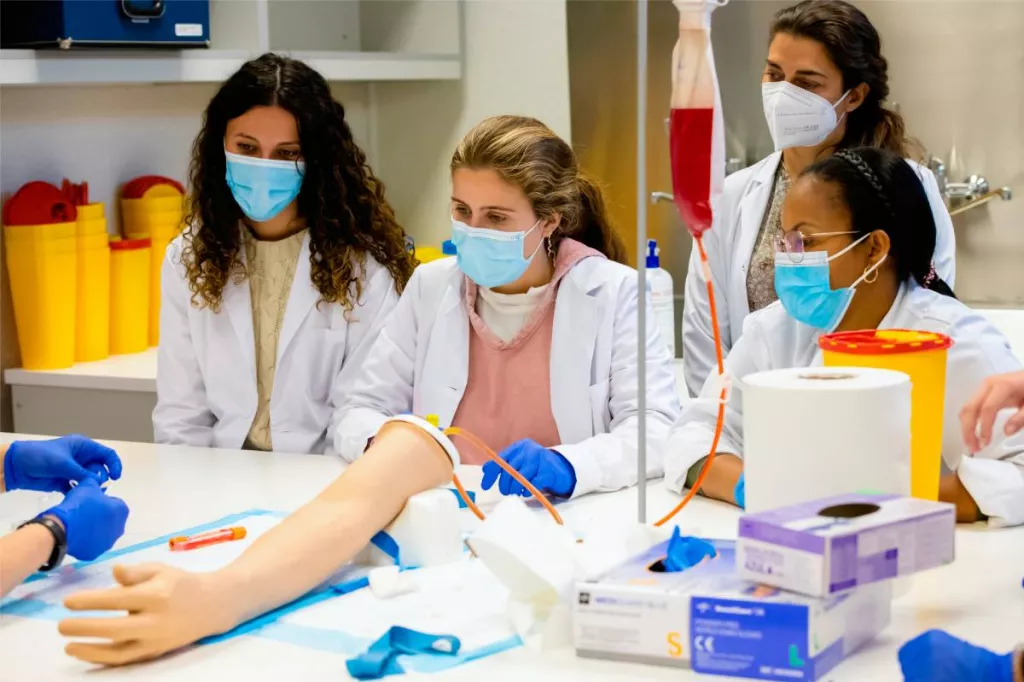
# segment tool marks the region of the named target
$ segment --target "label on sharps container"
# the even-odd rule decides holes
[[[779,604],[705,598],[694,596],[691,602],[691,627],[692,667],[694,672],[769,680],[814,680],[808,645],[809,612],[805,605]],[[771,588],[751,585],[751,597],[763,596],[753,593]]]

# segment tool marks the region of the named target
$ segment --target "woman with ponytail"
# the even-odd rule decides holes
[[[1003,524],[1024,524],[1024,457],[1011,441],[996,437],[978,452],[965,441],[958,416],[961,409],[990,376],[1022,369],[1005,338],[983,318],[958,301],[931,261],[937,232],[927,195],[915,170],[896,154],[874,148],[844,149],[808,167],[790,189],[781,213],[782,232],[774,243],[774,284],[781,300],[747,317],[741,337],[726,360],[726,372],[740,380],[754,372],[821,365],[818,337],[827,332],[885,328],[898,328],[942,333],[954,339],[948,354],[942,453],[944,474],[940,488],[940,500],[956,504],[958,521],[968,522],[991,518]],[[714,436],[718,404],[718,391],[710,384],[687,408],[669,440],[665,454],[666,481],[677,490],[694,484]],[[742,505],[743,443],[742,404],[736,392],[730,398],[724,435],[700,493]]]
[[[466,135],[452,157],[451,225],[458,256],[418,267],[339,414],[334,446],[349,461],[359,457],[387,417],[407,412],[438,415],[441,425],[463,427],[481,438],[540,489],[564,498],[636,484],[638,371],[647,371],[647,437],[656,442],[667,434],[679,411],[671,358],[653,325],[647,330],[647,367],[636,367],[638,306],[650,306],[646,294],[637,291],[636,272],[624,264],[627,250],[609,218],[600,188],[581,172],[572,148],[542,123],[530,118],[502,116],[484,120]],[[492,463],[484,467],[484,488],[497,484],[503,494],[520,494],[523,489]],[[659,457],[648,459],[648,476],[662,473]],[[483,463],[482,454],[466,450],[462,461]]]
[[[810,165],[842,149],[864,146],[882,149],[904,159],[923,184],[937,230],[929,260],[935,264],[936,274],[952,286],[954,282],[955,241],[952,223],[934,176],[928,169],[910,160],[913,146],[901,115],[885,106],[889,95],[888,63],[881,52],[881,37],[864,12],[844,0],[807,0],[777,13],[770,29],[770,43],[761,83],[764,111],[776,152],[757,164],[727,177],[714,228],[705,235],[718,304],[722,341],[727,351],[739,340],[745,316],[775,302],[773,243],[781,230],[780,211],[791,183]],[[716,364],[714,337],[702,267],[695,251],[686,280],[683,322],[683,357],[688,392],[696,396]]]

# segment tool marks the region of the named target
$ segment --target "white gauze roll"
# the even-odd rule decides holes
[[[896,371],[864,368],[819,367],[773,371],[749,375],[743,379],[745,501],[747,512],[757,512],[845,493],[860,491],[910,495],[910,443],[911,383],[908,376]]]

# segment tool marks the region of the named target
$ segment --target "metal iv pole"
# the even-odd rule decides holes
[[[637,223],[638,321],[638,436],[637,465],[638,521],[642,524],[646,523],[646,458],[646,402],[647,374],[646,370],[647,344],[646,266],[647,234],[647,205],[646,142],[648,43],[648,0],[636,0],[637,5]]]

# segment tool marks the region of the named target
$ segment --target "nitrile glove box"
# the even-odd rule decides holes
[[[667,540],[597,579],[577,583],[573,622],[575,651],[582,657],[687,667],[701,673],[769,680],[818,680],[885,628],[890,621],[891,586],[884,582],[828,599],[816,599],[741,580],[737,577],[735,542],[713,540],[718,556],[681,573],[660,573],[650,569],[658,567],[667,550]]]
[[[787,590],[818,597],[834,595],[855,587],[906,576],[950,563],[955,559],[955,507],[949,504],[893,495],[848,494],[741,517],[737,547],[737,563],[740,577]]]

